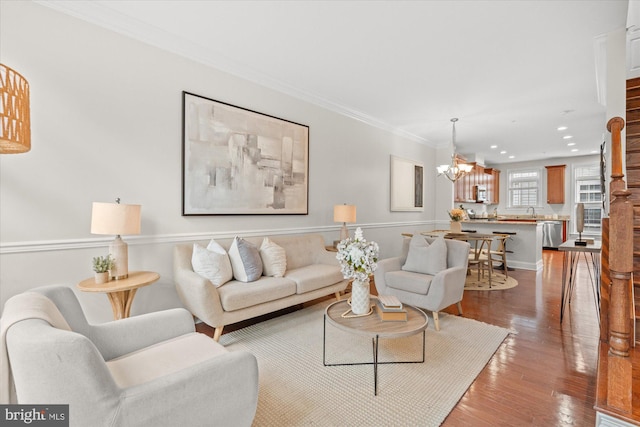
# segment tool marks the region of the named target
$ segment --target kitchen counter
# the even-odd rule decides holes
[[[570,216],[560,216],[557,218],[547,218],[547,216],[539,215],[535,217],[528,216],[524,215],[514,215],[510,216],[499,216],[498,219],[490,218],[483,218],[469,219],[465,222],[527,222],[532,223],[536,222],[553,221],[570,221]]]
[[[517,233],[508,239],[506,245],[508,251],[512,251],[507,254],[507,262],[508,266],[520,269],[535,270],[539,270],[543,268],[542,255],[542,220],[536,221],[532,219],[528,221],[508,220],[495,220],[481,219],[463,221],[462,230],[474,230],[478,233],[487,234],[506,232]]]

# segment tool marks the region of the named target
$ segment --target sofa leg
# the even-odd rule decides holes
[[[335,296],[337,301],[340,301],[342,298],[342,296],[338,290],[336,293],[335,291]]]
[[[218,342],[222,334],[222,333],[224,326],[223,324],[222,326],[216,327],[214,331],[213,339],[217,342]]]
[[[439,319],[437,310],[432,312],[434,321],[434,327],[436,331],[438,331],[440,330],[439,323]]]
[[[461,302],[460,300],[458,303],[457,301],[457,306],[459,314],[460,315],[464,314],[463,313]]]

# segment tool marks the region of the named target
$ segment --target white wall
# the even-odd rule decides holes
[[[142,205],[142,236],[129,236],[130,270],[153,270],[162,274],[159,283],[138,291],[132,312],[136,313],[177,305],[171,274],[171,252],[174,242],[242,235],[319,232],[330,242],[339,235],[339,225],[332,222],[332,206],[344,202],[357,205],[357,219],[368,239],[379,241],[382,258],[394,255],[400,249],[400,232],[433,227],[437,194],[435,180],[435,149],[155,48],[29,2],[1,2],[0,61],[22,73],[31,85],[32,150],[26,154],[0,156],[0,303],[19,292],[41,285],[56,283],[72,286],[91,275],[91,257],[105,253],[110,238],[90,235],[91,202],[115,200]],[[183,90],[310,126],[309,214],[300,216],[233,216],[181,217],[181,94]],[[425,212],[389,212],[389,176],[390,154],[425,163]],[[79,294],[90,319],[101,322],[112,317],[105,295]]]

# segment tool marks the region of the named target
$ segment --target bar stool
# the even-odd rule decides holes
[[[502,263],[499,267],[495,267],[495,269],[504,270],[505,274],[505,277],[508,277],[508,272],[509,270],[513,271],[514,269],[507,266],[507,261],[506,254],[514,252],[506,249],[507,241],[511,236],[516,235],[516,232],[504,231],[493,231],[493,235],[494,234],[502,237],[497,237],[498,245],[495,251],[491,251],[491,254],[497,258],[501,258]]]

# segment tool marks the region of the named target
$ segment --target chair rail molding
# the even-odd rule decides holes
[[[126,240],[129,245],[169,244],[214,239],[231,239],[236,236],[245,237],[254,237],[274,235],[285,235],[319,233],[339,233],[341,226],[337,225],[322,226],[276,229],[240,230],[167,234],[127,236]],[[11,254],[54,251],[99,248],[108,246],[112,238],[108,236],[103,238],[75,239],[66,239],[42,241],[29,241],[0,243],[0,255]],[[366,224],[355,224],[348,228],[377,229],[411,227],[433,227],[436,221],[404,221],[402,222],[372,223]]]

